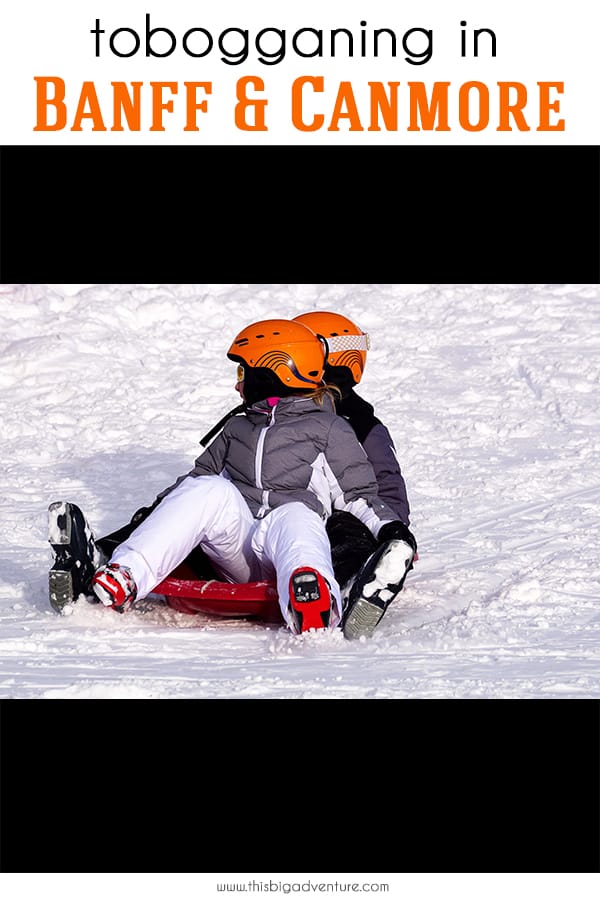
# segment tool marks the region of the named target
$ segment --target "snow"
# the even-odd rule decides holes
[[[597,284],[4,284],[0,285],[0,403],[4,486],[0,500],[0,698],[345,698],[598,698],[600,694],[600,475],[600,290]],[[83,601],[67,616],[58,616],[47,603],[47,572],[52,558],[47,539],[47,506],[66,499],[80,504],[98,535],[112,531],[193,465],[202,435],[240,399],[234,390],[235,368],[224,356],[232,336],[254,319],[292,316],[316,307],[347,314],[371,334],[371,348],[360,390],[392,432],[408,488],[420,559],[370,641],[346,642],[340,632],[292,636],[282,627],[255,622],[178,614],[153,602],[124,616]]]

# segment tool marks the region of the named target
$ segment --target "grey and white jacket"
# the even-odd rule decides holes
[[[350,512],[363,522],[376,538],[383,523],[398,520],[398,515],[380,498],[373,467],[349,423],[337,414],[332,400],[325,395],[323,407],[310,398],[293,396],[276,401],[263,400],[253,406],[242,415],[232,418],[213,442],[198,458],[192,470],[159,495],[160,500],[185,478],[220,475],[231,480],[244,497],[254,517],[261,518],[277,507],[293,501],[302,502],[325,519],[336,509]]]

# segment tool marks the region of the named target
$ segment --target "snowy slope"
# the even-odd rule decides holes
[[[0,698],[600,698],[600,289],[596,284],[100,284],[86,285],[4,284],[0,286],[0,396],[2,472],[0,574]],[[193,464],[200,438],[239,398],[233,389],[234,367],[223,355],[232,337],[253,319],[290,316],[314,308],[335,309],[351,317],[371,334],[372,346],[361,390],[394,435],[412,506],[412,525],[419,542],[420,561],[372,640],[351,645],[337,633],[293,637],[281,628],[251,622],[185,616],[157,606],[124,616],[86,604],[62,618],[48,606],[46,510],[52,500],[69,499],[81,505],[99,535],[115,528]]]

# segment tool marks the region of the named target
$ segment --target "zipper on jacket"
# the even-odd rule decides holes
[[[273,407],[267,420],[267,425],[261,432],[259,436],[256,449],[255,464],[255,476],[256,486],[263,491],[262,505],[257,514],[257,518],[262,518],[269,510],[268,497],[269,499],[269,492],[263,490],[262,477],[264,446],[267,432],[274,423],[276,407]]]

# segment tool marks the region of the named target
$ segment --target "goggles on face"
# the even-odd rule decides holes
[[[241,383],[245,378],[245,371],[243,366],[238,364],[237,369],[237,383]]]
[[[370,348],[370,340],[368,334],[363,333],[359,335],[340,335],[327,337],[327,343],[330,353],[336,353],[347,350],[353,350],[368,351]]]

